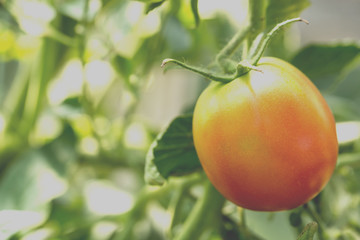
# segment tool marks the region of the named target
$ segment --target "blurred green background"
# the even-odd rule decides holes
[[[200,66],[208,65],[237,30],[246,25],[248,4],[246,0],[199,1],[200,26],[196,27],[190,1],[174,0],[161,1],[99,0],[2,0],[0,4],[0,239],[40,240],[45,239],[170,239],[169,229],[171,224],[173,234],[178,231],[201,191],[201,186],[191,187],[192,197],[186,198],[179,219],[171,220],[177,205],[172,203],[181,180],[176,179],[172,189],[146,186],[144,180],[144,167],[147,150],[158,133],[177,115],[191,111],[198,95],[208,82],[190,72],[174,70],[164,73],[160,66],[163,59],[169,57],[179,59]],[[268,53],[290,61],[305,45],[329,43],[335,44],[346,39],[354,46],[351,62],[338,71],[321,78],[316,84],[323,90],[338,121],[353,122],[342,126],[340,135],[344,143],[349,142],[344,148],[350,160],[359,159],[360,113],[359,49],[360,31],[358,31],[360,3],[356,1],[315,0],[300,16],[310,21],[310,25],[295,25],[271,44]],[[326,192],[331,199],[340,200],[323,216],[329,228],[329,240],[347,235],[342,239],[360,239],[359,192],[358,182],[360,175],[352,168],[342,167],[334,181],[335,187]],[[290,212],[269,214],[247,211],[247,222],[253,232],[263,239],[295,239],[299,230],[288,221]],[[344,80],[331,93],[322,89],[324,78]],[[210,233],[201,239],[242,239],[234,237],[223,238]],[[235,207],[228,203],[223,211],[236,216]],[[235,216],[230,225],[240,220]]]

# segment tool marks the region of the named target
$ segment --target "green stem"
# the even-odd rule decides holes
[[[179,186],[177,190],[172,197],[172,198],[169,205],[169,210],[171,211],[172,215],[172,217],[169,229],[169,234],[171,240],[173,237],[173,233],[172,231],[174,227],[177,223],[181,221],[181,215],[182,205],[184,198],[187,194],[187,192],[188,188],[184,185],[183,184]]]
[[[310,240],[314,239],[314,235],[315,235],[318,229],[318,224],[316,222],[312,222],[308,224],[307,224],[303,230],[298,237],[297,240]]]
[[[340,168],[344,166],[351,166],[355,168],[356,167],[360,166],[360,153],[356,152],[358,153],[343,153],[339,155],[337,162],[336,168]]]
[[[172,217],[169,229],[169,238],[173,240],[173,230],[176,225],[182,221],[181,216],[182,218],[183,205],[185,198],[189,197],[189,190],[194,184],[198,183],[203,182],[204,178],[203,174],[200,175],[198,174],[194,175],[189,178],[189,181],[182,181],[177,185],[176,189],[177,189],[173,195],[169,205],[168,210],[172,213]]]
[[[231,56],[244,40],[247,37],[250,30],[250,28],[248,27],[244,29],[242,29],[236,33],[233,37],[227,44],[218,54],[216,57],[216,60],[219,65],[223,67],[224,67],[224,65],[223,61],[230,56]]]
[[[29,78],[29,82],[24,108],[21,124],[22,131],[26,137],[29,134],[35,125],[36,121],[40,114],[46,100],[46,90],[49,83],[56,71],[60,52],[59,44],[55,41],[47,37],[43,37],[37,61],[32,65],[32,67]]]
[[[266,11],[268,3],[267,0],[250,0],[249,2],[250,22],[250,26],[237,32],[224,48],[220,51],[216,57],[216,62],[227,72],[231,71],[234,66],[232,66],[231,62],[225,60],[235,52],[235,50],[247,39],[251,43],[255,37],[265,29],[266,25]],[[243,56],[247,56],[247,49],[244,49],[243,52]],[[248,44],[245,43],[244,46],[247,48]]]
[[[237,74],[229,75],[225,75],[221,76],[219,75],[214,75],[211,73],[206,72],[199,68],[191,66],[177,60],[173,59],[166,59],[162,61],[161,67],[163,67],[169,63],[173,63],[182,67],[188,70],[192,71],[201,75],[211,80],[220,82],[224,83],[228,83],[229,82],[236,78]]]
[[[29,76],[31,71],[30,62],[23,63],[25,64],[20,64],[17,68],[17,72],[19,73],[14,79],[10,89],[9,89],[5,99],[4,100],[3,106],[2,110],[4,111],[5,117],[8,121],[5,131],[9,133],[17,135],[19,139],[25,142],[27,138],[27,135],[23,135],[23,132],[19,130],[19,125],[21,125],[21,119],[23,118],[24,110],[25,105],[30,82],[30,78]]]
[[[180,61],[172,59],[167,59],[163,60],[161,67],[164,67],[168,62],[173,63],[181,67],[199,74],[211,80],[224,83],[228,83],[244,74],[245,74],[251,70],[261,71],[254,66],[256,65],[262,56],[269,42],[275,33],[279,31],[285,25],[298,21],[308,23],[307,21],[300,18],[291,19],[278,24],[269,32],[265,35],[262,33],[266,25],[265,22],[266,16],[267,0],[255,0],[250,2],[251,18],[251,26],[250,31],[248,28],[237,33],[231,40],[220,52],[216,57],[216,61],[223,69],[226,74],[222,75],[216,75],[200,68],[188,65]],[[247,43],[251,42],[250,51],[250,56],[241,62],[237,63],[228,58],[244,40],[248,36]],[[243,46],[247,46],[246,42]]]
[[[85,57],[86,41],[88,24],[88,20],[89,4],[90,0],[85,0],[83,11],[83,15],[82,18],[81,23],[83,27],[83,31],[81,35],[80,36],[79,49],[79,53],[80,59],[84,66],[85,61]]]
[[[221,213],[222,208],[225,201],[225,198],[214,188],[210,182],[206,182],[205,191],[201,199],[198,200],[189,216],[184,224],[183,228],[181,232],[174,240],[180,240],[199,239],[201,235],[211,221],[218,220],[220,219]]]
[[[162,198],[160,197],[172,188],[174,186],[168,185],[160,188],[154,191],[149,191],[148,189],[144,189],[138,196],[133,208],[131,210],[128,214],[127,219],[126,217],[125,225],[121,232],[114,238],[117,240],[125,240],[132,239],[133,229],[137,221],[143,217],[147,204],[150,200],[155,199]]]
[[[164,195],[175,189],[178,189],[180,185],[187,187],[191,186],[194,184],[199,182],[202,178],[197,175],[193,175],[183,179],[182,179],[180,183],[171,181],[167,184],[155,190],[149,190],[148,188],[144,188],[140,193],[137,198],[133,208],[127,213],[125,221],[125,225],[122,229],[122,231],[117,234],[113,239],[120,240],[124,240],[133,239],[133,234],[134,226],[140,219],[144,217],[145,211],[147,206],[149,202],[163,198]]]
[[[255,66],[249,63],[249,61],[245,60],[238,63],[234,66],[233,74],[219,75],[214,75],[211,73],[207,72],[202,69],[188,65],[184,63],[174,59],[164,59],[162,63],[161,67],[163,67],[168,63],[173,63],[193,72],[197,73],[211,80],[220,82],[224,83],[228,83],[252,70],[258,71],[260,72],[262,71]]]
[[[250,23],[251,28],[250,31],[249,39],[248,40],[250,44],[254,39],[255,39],[257,35],[264,31],[266,27],[266,12],[268,4],[268,0],[250,0],[249,3]]]
[[[6,73],[6,69],[5,65],[8,64],[6,61],[1,61],[0,64],[0,109],[2,109],[3,102],[5,98],[5,83]]]
[[[198,0],[191,0],[191,9],[195,20],[195,24],[197,28],[198,27],[200,23],[200,18],[198,10]]]
[[[254,50],[255,49],[253,56],[250,56],[251,60],[250,59],[250,63],[255,66],[262,56],[268,44],[274,35],[276,33],[283,27],[291,23],[300,21],[308,24],[309,22],[301,18],[294,18],[285,21],[278,24],[269,32],[263,37],[261,35],[262,39],[262,40],[255,44]]]
[[[79,44],[78,48],[79,58],[82,64],[82,68],[84,72],[84,69],[84,67],[86,63],[85,54],[87,38],[88,26],[88,20],[89,4],[90,0],[85,0],[83,11],[83,14],[82,18],[81,23],[83,27],[83,30],[79,38]],[[82,97],[81,101],[83,106],[85,110],[90,116],[94,116],[94,108],[92,100],[91,102],[91,97],[87,87],[88,87],[87,82],[85,78],[85,75],[83,71],[84,79],[82,86]]]
[[[72,38],[63,33],[52,27],[49,27],[47,30],[47,35],[48,37],[53,39],[65,45],[70,47],[74,47],[75,46],[74,41],[75,43],[75,39]]]
[[[325,225],[321,218],[314,208],[312,202],[309,202],[304,205],[304,208],[306,212],[307,212],[309,216],[313,218],[313,220],[317,222],[318,225],[319,237],[320,240],[323,239],[322,236],[322,234],[325,229]]]

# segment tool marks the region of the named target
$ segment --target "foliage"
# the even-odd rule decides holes
[[[199,77],[175,70],[162,75],[159,64],[167,57],[186,60],[192,64],[205,66],[212,71],[222,72],[225,68],[216,65],[216,57],[228,40],[249,25],[259,27],[248,30],[250,34],[246,41],[254,40],[258,34],[283,20],[296,17],[310,4],[307,0],[296,1],[288,0],[250,1],[249,7],[266,16],[266,21],[259,15],[243,22],[237,22],[228,14],[202,15],[198,0],[121,0],[70,0],[66,1],[13,0],[0,1],[0,239],[179,239],[342,239],[360,239],[359,188],[360,137],[359,84],[359,42],[320,43],[307,46],[296,53],[293,48],[282,54],[283,32],[270,43],[268,52],[281,55],[309,75],[325,96],[337,120],[340,149],[337,169],[331,181],[321,194],[304,206],[290,211],[271,213],[262,213],[240,209],[223,199],[209,183],[202,172],[192,143],[191,128],[191,113],[195,100],[207,82]],[[244,53],[240,45],[227,53],[234,59],[239,59]],[[246,13],[247,1],[241,1],[239,12]],[[163,186],[148,186],[148,182],[157,183]],[[161,130],[168,123],[168,128]]]

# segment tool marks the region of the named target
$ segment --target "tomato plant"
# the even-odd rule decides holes
[[[215,239],[238,240],[309,240],[360,239],[360,99],[359,95],[360,57],[359,31],[355,31],[360,1],[326,1],[326,12],[324,1],[306,0],[228,0],[224,1],[194,0],[77,0],[67,1],[11,0],[0,3],[0,240],[54,239],[75,240],[83,239],[102,240],[202,240]],[[193,71],[167,71],[180,67]]]
[[[307,77],[292,65],[276,58],[262,58],[258,64],[258,71],[252,71],[228,83],[212,83],[201,95],[198,100],[194,111],[193,130],[195,147],[202,165],[207,175],[216,188],[227,198],[240,206],[254,210],[275,211],[295,208],[307,202],[321,191],[330,178],[335,167],[338,152],[335,122],[329,107],[320,93]]]

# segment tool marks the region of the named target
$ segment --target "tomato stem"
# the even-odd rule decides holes
[[[120,240],[124,240],[133,239],[134,224],[144,217],[148,204],[152,202],[153,200],[158,199],[164,198],[168,194],[175,189],[177,190],[180,189],[188,189],[195,184],[199,183],[199,182],[203,181],[203,177],[200,175],[192,175],[178,181],[170,181],[166,184],[160,188],[155,189],[151,189],[146,187],[141,190],[137,196],[136,200],[133,207],[129,212],[125,213],[123,217],[125,218],[125,224],[123,228],[120,232],[116,234],[115,239]]]
[[[174,240],[180,240],[199,239],[200,235],[204,232],[204,229],[208,226],[211,221],[219,221],[220,219],[222,208],[225,202],[225,198],[217,191],[208,180],[205,185],[204,193],[201,199],[197,201],[192,211],[186,220],[186,221],[181,232]]]
[[[228,70],[228,65],[226,62],[228,59],[236,50],[248,35],[250,31],[250,27],[246,27],[248,28],[242,29],[236,33],[233,37],[227,44],[218,54],[216,57],[216,61],[218,65],[222,67],[225,72],[229,71]]]
[[[228,83],[252,70],[259,71],[257,72],[262,72],[260,69],[250,63],[249,61],[245,60],[240,62],[236,64],[233,74],[217,75],[204,71],[203,69],[188,65],[180,61],[173,59],[166,59],[162,61],[161,67],[163,67],[169,63],[173,63],[181,67],[199,74],[211,80],[220,82],[224,83]]]
[[[258,34],[264,31],[266,26],[266,13],[268,4],[268,0],[253,0],[249,1],[250,24],[251,28],[249,37],[248,40],[251,44]]]
[[[190,188],[196,184],[203,182],[204,178],[203,174],[197,174],[195,175],[190,177],[189,180],[185,181],[181,181],[180,183],[176,185],[176,190],[172,196],[172,198],[169,204],[168,211],[172,212],[172,218],[170,223],[169,234],[170,239],[173,239],[173,231],[175,226],[181,222],[182,222],[181,215],[184,206],[183,206],[185,201],[184,201],[189,194]]]
[[[314,239],[314,236],[318,230],[318,224],[316,222],[312,222],[308,224],[307,224],[303,230],[298,237],[297,240],[306,240],[306,239],[310,240]]]
[[[197,67],[191,66],[180,61],[173,59],[166,59],[162,61],[161,67],[164,67],[166,64],[171,63],[175,64],[181,67],[199,74],[211,80],[220,82],[224,83],[228,83],[229,82],[236,78],[237,74],[237,72],[231,75],[215,75],[209,72],[207,72],[202,69]]]
[[[254,49],[252,55],[250,55],[250,62],[252,65],[256,65],[262,56],[267,46],[274,35],[283,27],[291,23],[296,22],[303,22],[307,24],[309,24],[310,23],[306,20],[301,18],[294,18],[282,22],[278,24],[269,32],[265,35],[262,33],[256,38],[260,39],[258,41],[254,41],[253,46],[250,48]]]
[[[208,79],[224,83],[228,83],[252,70],[262,72],[256,66],[256,65],[262,56],[269,42],[276,33],[284,26],[294,22],[301,21],[307,23],[309,22],[301,18],[295,18],[287,20],[278,24],[270,31],[266,34],[262,33],[250,41],[252,42],[249,53],[249,57],[243,60],[238,63],[228,58],[237,49],[247,36],[250,38],[256,33],[264,28],[265,24],[265,19],[267,0],[258,0],[253,2],[250,8],[254,10],[256,6],[264,8],[261,12],[264,13],[260,19],[253,17],[251,19],[251,27],[238,32],[230,41],[219,53],[216,57],[216,62],[224,69],[225,74],[215,74],[198,67],[191,66],[183,62],[173,59],[164,59],[160,67],[164,67],[166,64],[171,63],[175,64],[181,67],[199,74]]]
[[[147,188],[145,188],[139,193],[132,209],[124,216],[126,220],[125,223],[126,223],[123,228],[122,231],[117,234],[116,235],[116,239],[121,240],[125,240],[132,239],[133,237],[133,232],[134,224],[142,218],[145,213],[146,208],[149,202],[154,199],[158,199],[174,187],[173,185],[169,184],[170,185],[163,186],[163,187],[156,190],[150,190]]]
[[[325,229],[325,225],[320,216],[316,211],[316,210],[312,208],[314,208],[313,203],[311,201],[303,205],[305,211],[318,225],[319,236],[321,236],[321,234]]]
[[[195,26],[198,27],[200,23],[200,18],[198,10],[198,0],[191,0],[191,8],[195,22]]]

